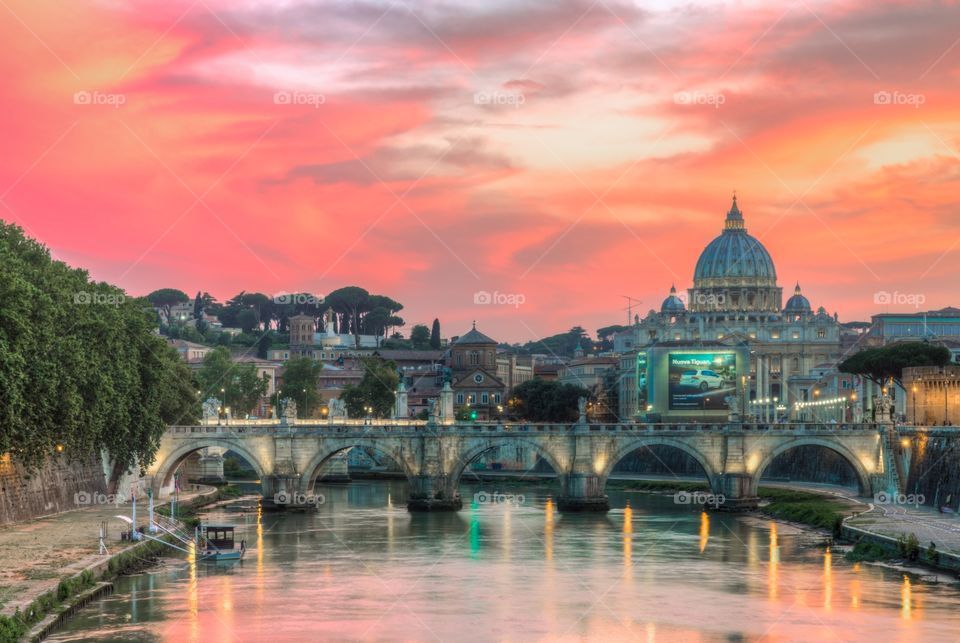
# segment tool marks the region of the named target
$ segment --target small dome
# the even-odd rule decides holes
[[[667,313],[672,314],[685,312],[686,310],[684,302],[677,296],[675,286],[671,286],[670,294],[663,302],[661,306],[661,313]]]
[[[800,286],[797,283],[794,294],[787,302],[784,308],[784,312],[793,313],[811,312],[812,308],[808,299],[802,295]]]

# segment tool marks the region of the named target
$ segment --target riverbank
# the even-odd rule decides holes
[[[23,640],[40,640],[81,602],[91,600],[91,592],[109,591],[103,584],[119,575],[147,565],[164,549],[164,545],[155,541],[134,542],[121,540],[120,533],[130,527],[115,516],[129,513],[130,507],[109,505],[88,508],[8,526],[0,530],[0,559],[4,575],[3,594],[7,599],[0,613],[0,642]],[[183,495],[180,502],[181,515],[189,518],[197,509],[236,495],[233,489],[195,486],[192,491]],[[107,525],[105,542],[109,554],[99,555],[99,530],[102,523]],[[140,517],[147,517],[145,508]]]

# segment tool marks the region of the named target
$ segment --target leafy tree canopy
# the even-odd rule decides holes
[[[349,416],[355,418],[364,417],[369,414],[375,417],[384,418],[390,417],[394,409],[395,399],[395,392],[399,383],[399,377],[396,365],[393,361],[374,358],[364,358],[362,362],[364,370],[364,374],[359,384],[347,386],[341,397],[346,406]],[[368,412],[368,408],[373,410]]]
[[[123,291],[106,283],[90,281],[86,272],[52,260],[46,247],[25,235],[18,226],[0,222],[0,387],[5,401],[0,407],[0,453],[9,453],[27,466],[35,466],[60,449],[69,458],[87,458],[106,450],[115,461],[114,476],[136,464],[142,468],[150,465],[167,424],[196,422],[200,412],[191,371],[162,338],[154,335],[155,315],[145,307],[153,301],[127,297]],[[154,301],[169,303],[189,300],[183,292],[183,297],[158,296]]]
[[[535,422],[574,422],[579,418],[578,401],[579,397],[589,397],[590,393],[585,388],[571,384],[565,384],[553,381],[547,381],[537,377],[518,385],[513,391],[509,405],[512,411],[524,419]]]
[[[882,385],[891,379],[902,386],[903,368],[921,366],[945,366],[951,362],[951,353],[947,348],[926,342],[898,342],[883,347],[868,349],[855,354],[843,361],[838,368],[841,372],[860,375]]]

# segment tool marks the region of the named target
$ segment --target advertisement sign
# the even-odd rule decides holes
[[[737,394],[736,354],[731,351],[720,351],[711,353],[669,353],[669,410],[729,410],[726,398]]]
[[[647,354],[641,351],[637,355],[636,369],[637,397],[638,400],[637,409],[640,413],[646,410],[648,403],[648,365]]]

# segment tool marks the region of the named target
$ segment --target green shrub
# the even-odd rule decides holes
[[[860,541],[856,544],[852,550],[845,555],[846,559],[852,562],[859,562],[861,561],[872,562],[891,558],[891,553],[886,549],[877,543]]]

